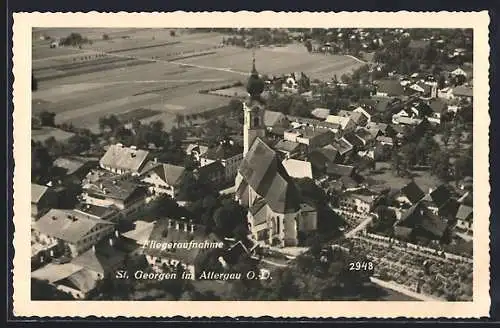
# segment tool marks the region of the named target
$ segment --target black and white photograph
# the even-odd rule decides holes
[[[373,302],[387,308],[396,303],[411,312],[414,304],[473,304],[484,290],[477,287],[479,267],[475,256],[486,257],[487,268],[489,207],[474,194],[488,197],[488,108],[476,101],[479,75],[487,83],[487,65],[477,68],[477,32],[473,27],[399,26],[379,27],[292,27],[285,27],[202,27],[133,27],[49,26],[31,26],[30,73],[21,91],[30,101],[22,119],[29,133],[31,154],[23,158],[31,172],[31,208],[30,235],[29,301],[85,301],[99,306],[99,301],[290,301]],[[483,157],[478,164],[477,138],[481,138]],[[19,196],[27,214],[27,190]],[[477,238],[485,241],[478,250]],[[27,182],[29,172],[20,177]]]

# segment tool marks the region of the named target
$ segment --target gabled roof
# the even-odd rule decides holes
[[[131,180],[107,179],[102,179],[91,183],[85,184],[82,188],[90,194],[96,194],[107,198],[111,198],[120,200],[125,201],[135,194],[141,192],[145,192],[145,188],[144,188]]]
[[[97,163],[97,159],[95,160],[77,156],[64,156],[56,159],[53,164],[58,167],[62,168],[66,170],[65,174],[70,175],[74,173],[87,164],[93,162]]]
[[[277,157],[275,152],[258,137],[252,145],[239,167],[239,171],[243,178],[256,193],[266,200],[272,210],[278,213],[286,213],[298,211],[299,199],[299,193],[294,183]]]
[[[282,163],[286,170],[286,171],[291,177],[296,178],[306,178],[304,177],[312,178],[312,167],[310,162],[293,159],[285,159]]]
[[[460,220],[467,221],[472,219],[473,212],[473,208],[469,206],[465,205],[460,205],[457,212],[456,217],[456,218]]]
[[[280,112],[275,111],[265,110],[264,113],[264,125],[267,127],[272,127],[279,123],[279,121],[286,117],[286,115]]]
[[[432,191],[429,195],[432,200],[437,207],[440,208],[444,206],[451,198],[451,194],[450,192],[445,185],[440,185]]]
[[[310,113],[315,117],[321,119],[326,119],[326,117],[330,114],[330,110],[326,108],[316,108]]]
[[[354,172],[355,169],[354,166],[337,164],[333,163],[329,163],[326,168],[326,173],[330,175],[347,176],[351,176]]]
[[[402,188],[401,189],[401,193],[406,196],[411,203],[414,204],[418,202],[422,199],[424,198],[425,194],[419,186],[413,181],[412,181]]]
[[[207,241],[220,242],[220,240],[213,234],[207,234],[205,226],[199,225],[194,225],[194,231],[191,233],[189,223],[185,221],[176,221],[180,223],[179,229],[177,229],[176,222],[172,221],[172,226],[169,227],[169,219],[164,218],[157,221],[154,226],[148,239],[157,241],[161,243],[168,243],[172,242],[183,243],[192,241],[203,242]],[[156,257],[167,257],[175,259],[183,263],[190,264],[194,264],[198,256],[208,250],[197,247],[187,248],[163,249],[159,248],[147,247],[143,249],[145,254]],[[184,230],[184,225],[188,225],[187,231]]]
[[[100,161],[100,165],[108,167],[130,171],[134,172],[138,172],[142,166],[145,162],[149,153],[148,151],[138,149],[134,149],[130,147],[126,147],[120,144],[116,144],[110,146],[105,154]]]
[[[382,80],[376,81],[377,85],[377,92],[386,94],[389,96],[400,96],[404,94],[404,89],[398,80],[393,80],[386,79]]]
[[[472,87],[468,87],[463,85],[459,86],[458,86],[453,89],[453,95],[456,96],[473,97],[473,91]]]
[[[43,216],[33,225],[33,229],[43,234],[60,239],[67,242],[73,243],[78,241],[88,233],[96,226],[99,224],[108,225],[114,225],[111,222],[87,216],[81,213],[72,210],[52,209]]]
[[[235,144],[225,143],[208,149],[203,156],[208,159],[215,160],[223,160],[228,159],[243,153],[243,147]]]
[[[438,98],[439,99],[434,99],[430,101],[429,106],[435,113],[442,113],[447,111],[448,106],[445,102]]]
[[[396,225],[411,228],[420,228],[432,234],[437,237],[442,237],[446,229],[447,224],[437,216],[433,214],[430,210],[426,209],[421,203],[417,203],[407,210],[402,216],[400,221],[398,221]]]
[[[345,154],[353,149],[353,145],[347,140],[344,138],[340,138],[342,139],[335,140],[332,144],[333,147],[338,151],[340,155],[344,155]]]
[[[96,246],[95,250],[91,249],[73,259],[71,262],[84,268],[88,270],[93,271],[99,273],[103,275],[110,272],[119,264],[123,262],[125,258],[125,253],[111,246],[107,242],[103,242]]]
[[[274,147],[276,150],[288,152],[292,152],[296,150],[300,147],[300,143],[295,142],[287,140],[280,140]]]
[[[37,204],[45,194],[49,188],[49,187],[32,183],[31,186],[31,203],[33,204]]]
[[[158,175],[160,179],[164,181],[167,184],[171,186],[179,186],[182,181],[185,172],[185,168],[181,166],[174,165],[165,163],[157,163],[157,165],[142,174],[153,173]]]

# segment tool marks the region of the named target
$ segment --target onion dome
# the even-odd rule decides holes
[[[260,99],[260,95],[264,90],[265,82],[260,78],[255,66],[255,57],[253,60],[253,65],[250,77],[249,78],[247,84],[247,90],[251,98],[255,100]]]

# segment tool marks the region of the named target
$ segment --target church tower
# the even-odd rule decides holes
[[[244,118],[244,125],[243,129],[244,139],[244,147],[243,156],[245,156],[256,138],[265,136],[264,115],[264,106],[261,95],[264,90],[265,83],[259,76],[255,66],[255,58],[254,56],[251,74],[248,80],[247,87],[247,91],[249,95],[249,99],[243,104]]]

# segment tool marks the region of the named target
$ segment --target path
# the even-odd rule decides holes
[[[370,224],[373,219],[374,218],[368,218],[363,221],[357,226],[353,229],[345,234],[346,239],[347,238],[350,238],[354,236],[357,233],[365,228],[366,228],[366,226]]]
[[[368,63],[367,61],[364,61],[354,56],[350,55],[345,55],[345,56],[353,59],[357,61],[358,62],[365,64],[369,64]]]

